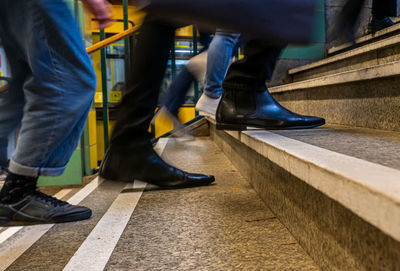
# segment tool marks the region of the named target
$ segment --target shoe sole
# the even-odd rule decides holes
[[[46,220],[18,220],[16,221],[11,219],[7,217],[0,217],[0,226],[24,226],[28,225],[45,224],[62,223],[79,221],[89,219],[92,215],[91,209],[90,211],[89,209],[88,211],[76,214],[68,215],[70,216],[65,216],[55,219],[44,221]]]
[[[282,130],[303,129],[308,129],[317,127],[325,124],[325,121],[324,123],[320,123],[311,125],[303,126],[297,126],[283,127],[263,126],[255,125],[251,126],[238,124],[236,124],[216,123],[216,129],[219,130],[232,130],[239,131],[255,129],[272,130]]]

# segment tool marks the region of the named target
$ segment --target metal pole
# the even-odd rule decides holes
[[[193,25],[193,56],[197,55],[198,53],[198,48],[197,31],[197,26],[195,25]],[[199,85],[197,81],[195,81],[194,84],[194,104],[196,104],[199,98]],[[196,117],[198,114],[197,110],[195,113]]]
[[[130,70],[130,43],[129,38],[125,38],[124,43],[124,52],[125,56],[124,60],[125,66],[125,86],[126,84],[128,76],[129,78]],[[124,30],[126,30],[129,28],[128,21],[128,0],[123,0],[123,16],[124,26]]]
[[[109,138],[108,131],[108,92],[107,87],[106,58],[106,53],[105,49],[101,49],[101,68],[102,84],[103,104],[102,112],[103,114],[104,137],[104,140],[105,150],[107,150]],[[105,39],[105,35],[104,30],[100,30],[100,39],[101,41]]]
[[[175,46],[176,42],[175,44],[175,39],[173,39],[173,43],[170,54],[171,56],[171,68],[172,80],[174,80],[176,76],[176,59]]]

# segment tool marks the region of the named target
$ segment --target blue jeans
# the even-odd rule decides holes
[[[184,103],[186,99],[186,95],[192,83],[196,80],[193,74],[188,70],[186,66],[184,66],[172,83],[166,94],[166,96],[164,99],[163,104],[174,116],[178,116],[179,109]],[[199,41],[204,47],[200,53],[207,50],[211,41],[210,34],[206,33],[200,33],[200,37]]]
[[[9,171],[16,174],[28,176],[56,176],[62,174],[79,140],[90,109],[95,91],[96,80],[90,60],[85,50],[79,30],[73,17],[66,4],[61,0],[38,0],[34,1],[18,0],[0,0],[0,36],[11,68],[12,78],[9,89],[5,92],[0,93],[0,145],[0,151],[5,152],[8,136],[20,127],[16,148],[10,160]]]
[[[229,32],[217,30],[216,34],[211,43],[208,50],[207,67],[205,82],[203,92],[208,96],[212,98],[217,98],[221,97],[222,93],[222,83],[224,79],[232,57],[233,51],[238,41],[240,34]]]

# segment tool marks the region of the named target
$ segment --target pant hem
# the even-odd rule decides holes
[[[212,92],[204,90],[204,94],[209,97],[211,98],[218,99],[220,98],[222,94],[219,94]]]
[[[18,163],[11,159],[10,162],[8,170],[13,173],[18,175],[35,177],[42,176],[57,176],[62,175],[65,170],[66,167],[52,168],[42,168],[25,166]]]
[[[223,90],[232,90],[245,91],[262,92],[266,90],[268,90],[267,89],[266,85],[252,85],[240,83],[223,83]]]

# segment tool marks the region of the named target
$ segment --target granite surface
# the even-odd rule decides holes
[[[223,131],[217,131],[212,127],[212,136],[217,144],[252,185],[270,209],[288,229],[321,268],[323,270],[400,270],[400,243],[389,237],[342,206],[287,172]]]
[[[282,105],[297,113],[322,117],[326,119],[327,123],[361,127],[394,131],[400,131],[400,123],[399,119],[400,113],[400,93],[398,87],[400,84],[400,77],[391,77],[387,78],[381,78],[378,80],[372,80],[331,86],[312,88],[305,91],[294,91],[282,93],[277,93],[273,95]]]
[[[210,186],[190,189],[164,190],[149,186],[143,195],[132,217],[104,270],[318,270],[318,268],[286,229],[264,204],[251,187],[210,139],[204,138],[195,141],[182,143],[172,141],[168,144],[164,153],[165,159],[185,170],[213,174],[216,178],[216,183]]]
[[[368,161],[400,170],[400,133],[398,132],[351,127],[338,125],[327,125],[317,129],[291,130],[271,131],[271,132],[306,143],[326,149]]]
[[[101,186],[89,195],[86,199],[82,201],[81,205],[89,207],[93,210],[93,215],[91,219],[83,221],[68,223],[56,224],[20,257],[6,270],[12,271],[29,270],[63,270],[64,267],[101,218],[126,184],[127,183],[105,181]]]

